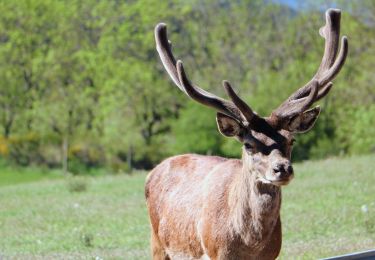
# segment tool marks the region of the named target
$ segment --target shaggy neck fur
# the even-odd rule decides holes
[[[243,154],[242,159],[242,170],[236,177],[231,188],[229,200],[230,208],[232,212],[232,217],[231,222],[234,232],[234,237],[239,237],[246,246],[251,247],[254,251],[261,250],[269,239],[274,229],[276,222],[279,217],[281,202],[281,188],[270,184],[265,184],[256,179],[257,174],[249,161],[253,159],[250,156]]]

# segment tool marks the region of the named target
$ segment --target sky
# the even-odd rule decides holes
[[[340,8],[340,7],[334,0],[328,1],[307,1],[289,0],[270,0],[276,3],[280,3],[288,6],[293,9],[297,10],[300,9],[302,10],[308,8],[306,9],[314,8],[312,9],[317,9],[323,12],[327,9],[330,8]]]
[[[298,6],[297,0],[275,0],[274,2],[285,4],[293,8],[294,9],[296,9]]]

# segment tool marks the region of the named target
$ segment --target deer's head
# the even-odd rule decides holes
[[[346,36],[342,37],[341,46],[339,52],[340,16],[340,10],[330,9],[326,12],[326,25],[320,29],[320,35],[325,38],[325,49],[321,63],[315,75],[307,84],[296,91],[267,117],[262,117],[256,114],[234,91],[228,81],[223,81],[224,88],[231,101],[223,99],[200,88],[189,81],[181,61],[174,58],[171,49],[171,44],[168,40],[167,35],[166,25],[162,23],[157,25],[155,29],[155,37],[158,52],[165,68],[176,85],[192,99],[202,104],[217,109],[216,119],[219,130],[224,136],[237,138],[243,145],[243,164],[259,181],[279,186],[288,184],[293,177],[293,169],[291,163],[291,153],[295,134],[306,132],[312,128],[320,113],[320,106],[311,108],[313,104],[325,96],[332,88],[332,81],[344,64],[348,49],[348,42]]]

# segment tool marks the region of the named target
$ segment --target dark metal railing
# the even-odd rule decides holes
[[[357,252],[344,255],[331,257],[322,259],[323,260],[339,260],[343,259],[348,260],[348,259],[352,260],[375,260],[375,249],[371,250],[361,252]]]

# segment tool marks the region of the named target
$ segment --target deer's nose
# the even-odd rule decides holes
[[[279,177],[284,178],[288,177],[294,173],[293,168],[291,164],[289,163],[277,163],[273,166],[273,170],[275,174]]]

